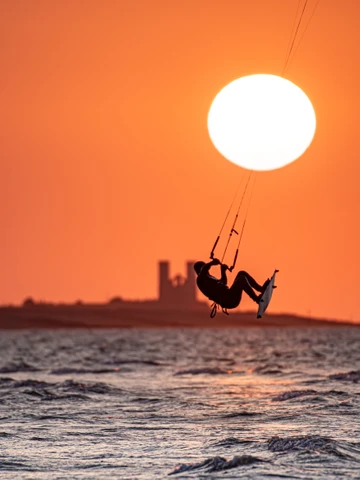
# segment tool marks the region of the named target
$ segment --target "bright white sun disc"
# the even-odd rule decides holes
[[[316,118],[314,109],[309,99],[303,91],[293,83],[279,76],[264,74],[259,74],[240,78],[225,86],[217,95],[211,105],[208,116],[208,129],[210,137],[215,147],[225,158],[242,167],[252,170],[273,170],[284,166],[294,161],[302,155],[312,142],[316,128]]]

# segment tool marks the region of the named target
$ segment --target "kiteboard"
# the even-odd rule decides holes
[[[273,289],[276,288],[275,283],[275,277],[278,270],[275,270],[266,289],[263,293],[260,300],[259,305],[257,316],[257,318],[262,318],[262,317],[270,303],[272,297]]]

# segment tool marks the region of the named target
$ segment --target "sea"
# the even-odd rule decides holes
[[[360,327],[287,328],[191,329],[24,330],[0,331],[0,479],[219,479],[360,479]]]

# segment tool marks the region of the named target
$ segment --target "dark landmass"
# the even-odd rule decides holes
[[[220,311],[212,320],[209,315],[211,309],[203,304],[190,309],[178,307],[162,306],[155,302],[125,302],[118,304],[79,304],[70,305],[32,304],[19,307],[0,307],[0,329],[14,329],[101,328],[230,328],[253,327],[306,327],[351,326],[360,326],[359,324],[323,319],[317,319],[289,314],[265,314],[262,319],[256,319],[256,312],[246,312],[236,311],[227,316]]]

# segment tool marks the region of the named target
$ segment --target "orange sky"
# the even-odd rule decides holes
[[[207,113],[214,96],[228,82],[251,73],[281,74],[298,0],[211,1],[79,0],[13,0],[0,2],[0,139],[0,205],[2,221],[0,303],[18,303],[30,294],[37,300],[70,301],[103,301],[118,294],[126,298],[151,298],[157,294],[157,260],[171,259],[173,273],[184,271],[185,260],[202,258],[206,260],[243,171],[225,159],[213,147],[207,131]],[[286,76],[305,91],[316,109],[318,128],[312,145],[299,160],[280,170],[257,174],[257,184],[237,266],[248,270],[262,282],[276,268],[280,269],[278,287],[270,310],[360,320],[360,304],[358,300],[360,228],[358,224],[360,204],[359,173],[359,86],[360,4],[357,0],[321,1]],[[254,305],[244,299],[244,309]]]

